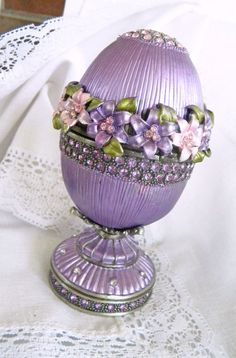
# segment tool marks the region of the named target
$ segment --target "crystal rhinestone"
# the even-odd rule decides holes
[[[98,164],[97,162],[96,169],[102,172],[104,172],[105,168],[105,165],[103,163],[99,162]]]
[[[75,158],[77,154],[78,153],[74,150],[72,150],[72,157],[74,157]]]
[[[124,311],[126,308],[125,304],[121,304],[119,307],[120,312],[121,311]]]
[[[114,305],[113,304],[109,304],[107,308],[108,308],[109,311],[113,311],[114,309]]]
[[[151,40],[152,39],[152,35],[149,33],[146,34],[142,37],[146,40]]]
[[[155,42],[160,44],[163,43],[164,43],[164,41],[161,37],[157,37],[155,40]]]
[[[132,177],[135,179],[139,179],[141,175],[141,174],[138,170],[134,170],[132,173]]]
[[[174,46],[175,46],[175,42],[172,40],[168,40],[166,43],[166,45],[171,47]]]
[[[141,35],[137,32],[134,32],[132,35],[133,38],[137,38]]]
[[[79,142],[76,142],[75,146],[78,150],[81,146]]]
[[[90,304],[89,303],[87,300],[83,299],[81,301],[81,305],[85,307],[86,307]]]
[[[176,173],[174,176],[174,177],[173,181],[176,182],[179,180],[181,175],[179,174],[181,173]]]
[[[64,288],[62,288],[61,293],[62,294],[64,295],[67,294],[67,290]]]
[[[79,162],[82,163],[84,161],[84,157],[81,153],[78,157]]]
[[[73,139],[69,139],[69,143],[72,147],[74,144],[74,140]]]
[[[142,161],[140,164],[141,169],[143,170],[147,170],[148,168],[148,162],[146,161]]]
[[[164,175],[159,175],[155,178],[157,179],[157,183],[159,184],[163,184]]]
[[[71,294],[70,297],[70,301],[74,303],[75,302],[77,301],[77,296],[73,294]]]
[[[96,310],[100,310],[102,308],[102,304],[101,303],[97,303],[96,302],[95,307]]]
[[[92,167],[93,165],[93,161],[90,159],[89,158],[86,162],[88,166]]]
[[[143,304],[146,300],[145,296],[144,298],[143,296],[140,300],[140,303]]]
[[[173,171],[176,172],[180,171],[181,168],[179,163],[175,163],[173,166]]]
[[[79,267],[75,267],[73,270],[73,273],[78,274],[82,273],[81,272],[80,268]]]
[[[152,179],[152,174],[150,173],[145,173],[143,177],[146,182],[150,182]]]
[[[167,174],[165,179],[167,183],[168,182],[173,182],[174,178],[175,177],[171,174]]]
[[[136,159],[135,158],[132,158],[128,159],[127,163],[129,168],[134,168],[136,165]]]
[[[135,308],[136,306],[136,302],[131,302],[130,304],[131,308]]]
[[[64,249],[60,249],[60,254],[64,255],[66,252],[66,250]]]
[[[182,173],[184,170],[185,172],[186,166],[186,165],[187,164],[183,163],[180,165]]]
[[[88,154],[90,151],[88,147],[83,147],[83,152],[84,154]]]
[[[120,175],[123,177],[126,177],[128,174],[128,170],[126,168],[122,168],[120,171]]]
[[[114,287],[117,286],[118,282],[117,279],[111,279],[110,284],[110,285]]]
[[[161,166],[160,165],[159,163],[155,162],[151,164],[151,170],[155,172],[159,171]]]
[[[112,175],[116,174],[116,167],[112,165],[109,165],[108,168],[108,172]]]
[[[101,152],[99,150],[95,149],[92,154],[93,154],[93,157],[97,159],[99,159],[101,156]]]
[[[163,164],[163,168],[162,166],[164,172],[169,173],[167,172],[171,172],[172,168],[171,164],[165,163],[167,164]]]
[[[125,161],[123,157],[117,157],[116,156],[115,161],[118,165],[123,165]]]
[[[111,161],[111,156],[107,154],[104,154],[103,157],[104,161],[108,162]]]
[[[140,271],[139,274],[142,278],[145,278],[146,277],[146,273],[144,271]]]
[[[58,281],[55,281],[54,284],[56,287],[59,287],[60,285]]]

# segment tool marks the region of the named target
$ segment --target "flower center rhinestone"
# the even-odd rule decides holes
[[[193,134],[191,131],[189,131],[185,133],[182,140],[183,146],[185,146],[189,148],[192,148],[193,146],[194,135]]]
[[[160,141],[161,138],[158,132],[158,128],[154,125],[152,125],[149,129],[144,132],[144,136],[145,138],[153,141],[156,142]]]
[[[113,123],[114,121],[112,116],[107,117],[103,122],[102,120],[102,122],[99,126],[100,130],[105,131],[109,134],[114,134],[112,133],[116,130],[115,129],[113,125]]]
[[[80,113],[82,110],[84,106],[79,103],[74,103],[74,110],[78,113]]]

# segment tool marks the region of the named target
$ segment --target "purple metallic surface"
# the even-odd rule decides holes
[[[122,235],[117,239],[113,240],[103,236],[97,234],[96,230],[92,229],[88,229],[81,233],[77,242],[77,247],[81,254],[89,260],[104,266],[114,265],[118,267],[123,266],[131,265],[137,260],[139,253],[139,249],[136,242],[132,236],[128,235]]]
[[[121,300],[126,296],[131,295],[146,289],[153,283],[155,273],[155,269],[153,264],[149,257],[140,250],[136,243],[136,250],[140,253],[134,259],[133,264],[119,266],[112,268],[106,266],[104,262],[107,253],[105,250],[99,264],[96,260],[88,261],[81,253],[81,249],[80,241],[84,241],[87,235],[87,241],[91,240],[91,230],[86,230],[77,237],[73,237],[64,241],[56,248],[52,257],[52,266],[55,273],[64,277],[71,286],[77,288],[86,294],[103,295],[112,295],[118,297],[113,299]],[[124,251],[114,242],[120,239],[107,239],[107,245],[113,247],[114,257],[121,257]],[[97,243],[102,239],[100,235],[93,232],[93,239]],[[123,242],[132,240],[132,236],[127,239],[123,238],[121,246]],[[99,251],[99,245],[95,250]],[[75,267],[77,270],[75,273]]]
[[[137,97],[138,101],[138,112],[140,113],[143,109],[151,107],[159,102],[174,108],[179,116],[183,116],[184,107],[188,105],[194,104],[203,109],[203,104],[201,87],[198,75],[187,53],[174,48],[168,48],[164,45],[157,46],[150,43],[146,43],[140,40],[129,38],[120,38],[111,44],[100,53],[87,70],[80,81],[93,96],[108,100],[113,100],[117,101],[125,97]]]
[[[183,181],[163,187],[143,185],[139,183],[129,182],[120,178],[112,177],[94,170],[84,167],[74,160],[68,158],[62,152],[61,157],[63,178],[67,189],[71,197],[75,204],[84,215],[99,224],[112,228],[127,228],[140,225],[147,225],[159,219],[168,213],[173,207],[182,193],[187,181]]]

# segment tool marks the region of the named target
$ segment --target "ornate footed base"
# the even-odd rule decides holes
[[[132,311],[144,305],[150,297],[155,280],[155,269],[153,264],[149,257],[139,248],[130,231],[117,231],[106,229],[97,226],[95,227],[86,229],[82,234],[70,238],[59,244],[52,255],[50,277],[51,287],[58,297],[75,308],[91,313],[103,315],[123,315]]]

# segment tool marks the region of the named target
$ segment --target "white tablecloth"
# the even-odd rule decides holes
[[[235,53],[234,48],[236,28],[233,8],[215,3],[212,9],[209,1],[196,3],[175,1],[167,5],[160,1],[114,2],[100,2],[93,5],[91,1],[85,1],[77,18],[58,19],[38,29],[31,27],[2,36],[0,49],[1,63],[7,60],[1,73],[0,102],[0,155],[2,161],[0,165],[0,260],[1,296],[0,319],[0,357],[71,357],[75,356],[120,357],[165,357],[222,356],[236,357],[236,307],[236,274],[235,267],[236,255],[234,215],[236,207],[235,192],[235,127],[234,114]],[[65,83],[71,80],[79,79],[95,55],[119,34],[129,29],[139,27],[154,28],[175,36],[187,47],[199,73],[207,106],[215,112],[216,121],[211,144],[213,154],[212,158],[197,166],[189,183],[175,208],[167,217],[147,228],[147,249],[153,256],[159,274],[151,302],[140,311],[124,318],[109,318],[91,317],[73,310],[58,300],[49,289],[47,278],[50,254],[58,242],[75,231],[81,229],[81,224],[68,214],[70,203],[61,179],[59,165],[58,133],[51,128],[51,114]],[[23,42],[30,35],[31,42]]]

